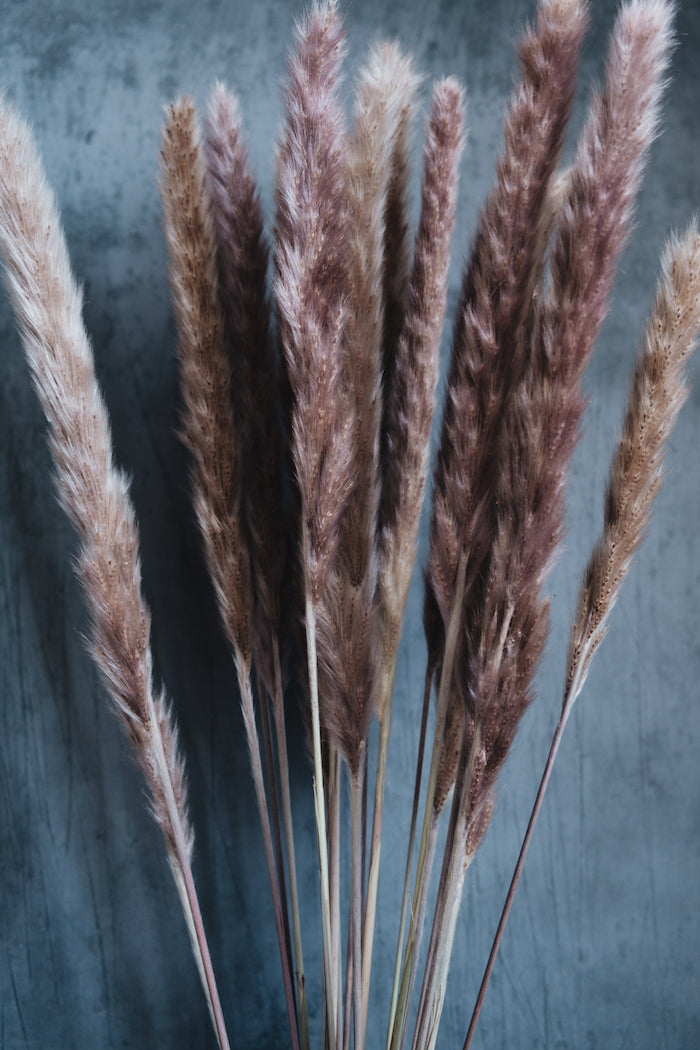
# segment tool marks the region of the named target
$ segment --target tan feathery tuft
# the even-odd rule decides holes
[[[34,385],[49,424],[49,439],[59,500],[76,528],[81,542],[76,571],[81,582],[91,621],[90,647],[116,711],[127,732],[150,793],[153,813],[165,837],[169,861],[181,900],[194,954],[221,1049],[229,1046],[190,867],[194,835],[187,815],[184,762],[178,753],[176,724],[162,693],[153,690],[150,642],[150,614],[141,592],[138,534],[127,477],[114,465],[108,416],[95,376],[92,351],[82,320],[82,295],[73,278],[59,216],[27,125],[7,102],[0,103],[0,244],[6,265],[6,282],[18,321]]]
[[[585,573],[570,641],[565,703],[570,705],[583,686],[594,653],[607,630],[609,618],[634,555],[645,535],[654,501],[662,482],[665,447],[687,395],[685,367],[696,342],[700,328],[700,234],[694,222],[682,238],[669,240],[662,261],[662,271],[654,309],[645,332],[643,349],[637,362],[621,438],[612,466],[606,494],[604,528]]]

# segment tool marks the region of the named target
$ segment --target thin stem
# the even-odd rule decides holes
[[[426,670],[417,762],[410,828],[408,841],[407,856],[396,953],[388,1029],[387,1033],[386,1050],[390,1050],[393,1029],[399,993],[403,952],[403,943],[410,896],[410,878],[416,826],[417,822],[425,743],[433,673],[433,669],[427,665]]]
[[[225,1025],[200,908],[192,874],[186,843],[160,734],[152,733],[150,737],[172,831],[173,845],[169,851],[174,874],[179,873],[175,880],[181,900],[211,1017],[220,1050],[231,1050]],[[155,708],[151,717],[157,719]]]
[[[330,1050],[335,1050],[336,1043],[335,1032],[336,1016],[335,989],[331,950],[332,946],[331,930],[330,897],[324,787],[321,745],[316,640],[316,612],[307,581],[305,603],[308,672],[311,708],[314,772],[314,797],[320,879],[324,968],[324,975],[326,987],[326,1006],[330,1045]],[[308,550],[308,538],[304,529],[304,550]],[[304,558],[306,566],[310,563],[310,558]]]
[[[189,861],[181,857],[180,848],[185,843],[178,843],[175,848],[176,852],[172,859],[177,868],[176,883],[186,917],[191,940],[193,944],[214,1030],[221,1050],[230,1050],[229,1043],[208,948],[200,909]]]
[[[575,697],[563,706],[554,734],[536,797],[519,854],[481,983],[464,1044],[463,1050],[469,1050],[500,945],[527,854],[563,734]]]
[[[353,964],[352,911],[348,915],[347,947],[346,960],[345,1003],[344,1033],[343,1031],[343,1050],[350,1050],[352,1010],[352,982],[351,977]]]
[[[427,1050],[434,1045],[443,1005],[447,978],[467,863],[466,847],[471,816],[471,788],[474,778],[476,760],[481,750],[481,726],[476,722],[468,751],[463,744],[456,781],[436,903],[430,945],[426,963],[413,1043],[414,1050]]]
[[[425,963],[420,995],[417,1009],[412,1050],[419,1045],[419,1039],[424,1017],[426,1002],[429,996],[433,978],[436,971],[436,955],[438,948],[439,932],[443,918],[446,895],[446,889],[450,872],[450,862],[455,850],[458,805],[455,790],[443,855],[443,860],[434,907],[433,920]]]
[[[328,743],[329,753],[328,760],[329,778],[327,796],[329,827],[328,835],[330,851],[329,862],[330,882],[332,966],[336,998],[336,1045],[340,1045],[342,1018],[341,914],[340,903],[340,823],[341,791],[341,756],[335,745]]]
[[[420,881],[420,894],[417,904],[414,900],[414,911],[411,917],[416,919],[410,928],[398,1005],[399,1027],[394,1029],[392,1046],[403,1050],[407,1033],[408,1015],[415,985],[421,940],[426,910],[428,890],[436,850],[439,816],[433,813],[431,819],[427,840],[424,863],[424,875]]]
[[[368,800],[368,778],[365,774],[363,778],[362,806],[361,811],[362,816],[361,823],[361,909],[362,923],[364,926],[364,920],[366,904],[366,896],[365,892],[367,863],[367,822]],[[366,767],[366,751],[365,753],[365,769]]]
[[[294,943],[295,970],[300,1018],[302,1050],[310,1050],[307,1001],[306,996],[297,877],[295,854],[286,730],[279,650],[279,642],[273,652],[274,688],[272,699],[280,777],[283,816],[289,872],[289,881]]]
[[[383,713],[380,723],[380,728],[375,785],[373,819],[369,871],[363,929],[362,956],[362,993],[363,1043],[365,1038],[366,1030],[373,947],[381,847],[381,841],[387,760],[391,721],[391,695],[393,688],[395,662],[388,684],[389,697],[379,706]]]
[[[240,652],[236,651],[234,656],[241,698],[241,705],[250,757],[257,804],[263,835],[264,845],[273,902],[273,908],[282,965],[283,978],[293,1050],[300,1050],[299,1044],[298,1023],[291,971],[286,959],[282,902],[279,883],[275,867],[273,842],[264,784],[259,740],[256,726],[250,677],[246,663]]]
[[[403,969],[401,990],[397,1007],[398,1029],[395,1021],[390,1050],[397,1050],[402,1047],[410,1001],[409,984],[412,989],[417,961],[421,932],[417,925],[418,913],[418,903],[423,893],[423,884],[430,875],[430,869],[426,870],[428,840],[433,822],[434,801],[442,751],[444,731],[452,683],[453,669],[459,630],[461,623],[467,559],[466,553],[462,551],[459,562],[448,627],[446,634],[437,704],[434,738],[426,796],[412,911]]]
[[[477,761],[482,752],[482,714],[474,723],[471,735],[463,731],[457,774],[455,778],[449,828],[446,840],[429,949],[426,962],[412,1050],[427,1050],[436,1039],[444,998],[456,923],[461,901],[465,872],[468,864],[466,850],[469,828],[473,816],[472,803]],[[510,603],[504,616],[497,651],[503,653],[514,608]]]
[[[270,809],[277,873],[280,889],[280,898],[287,963],[290,973],[294,973],[294,968],[288,912],[284,854],[283,850],[281,824],[278,799],[279,793],[275,766],[271,728],[266,696],[257,677],[257,697],[260,714],[269,787]]]
[[[363,802],[366,762],[366,751],[362,756],[357,776],[350,776],[351,805],[351,904],[353,959],[352,963],[354,1032],[354,1050],[362,1050],[363,1044],[362,961],[362,893],[363,879],[362,874]]]

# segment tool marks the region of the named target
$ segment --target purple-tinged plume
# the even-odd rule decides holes
[[[338,542],[339,524],[353,481],[353,414],[343,382],[342,344],[346,313],[348,212],[344,180],[347,143],[337,87],[344,50],[342,27],[335,2],[313,10],[297,30],[297,46],[289,62],[285,94],[286,122],[278,159],[275,292],[279,310],[280,330],[293,401],[292,418],[292,451],[301,504],[302,531],[304,536],[303,569],[314,601],[318,600]]]

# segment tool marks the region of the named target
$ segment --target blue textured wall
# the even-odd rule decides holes
[[[221,640],[188,504],[186,463],[175,434],[178,405],[171,315],[156,181],[161,103],[187,89],[201,100],[215,75],[233,84],[241,95],[268,218],[271,213],[272,146],[281,117],[278,82],[297,4],[263,2],[14,1],[1,7],[0,81],[33,125],[62,212],[74,267],[86,290],[85,315],[113,425],[118,460],[133,474],[133,494],[142,530],[145,589],[152,607],[154,656],[180,718],[198,840],[195,870],[233,1045],[260,1049],[289,1045],[274,931],[232,668]],[[0,301],[0,1045],[4,1049],[214,1047],[207,1014],[162,847],[144,807],[141,784],[81,642],[85,616],[70,564],[76,541],[53,498],[42,417],[30,386],[5,296]],[[474,1045],[483,1048],[690,1050],[700,1045],[700,761],[700,462],[700,388],[697,384],[671,444],[667,479],[649,535],[567,734]],[[601,518],[601,494],[638,334],[654,287],[659,254],[668,231],[683,226],[700,201],[700,4],[682,1],[663,136],[654,149],[633,240],[624,258],[613,309],[586,380],[591,402],[571,481],[567,549],[552,579],[553,627],[536,702],[526,718],[503,777],[491,830],[469,873],[439,1047],[459,1048],[558,709],[567,633],[577,582]],[[470,138],[464,160],[451,288],[451,308],[480,202],[490,182],[512,70],[512,28],[532,11],[524,0],[430,0],[392,5],[357,0],[346,7],[354,60],[374,34],[397,34],[427,74],[457,73],[468,86]],[[382,1047],[416,740],[424,656],[419,579],[415,581],[398,675],[369,1048]],[[320,953],[310,776],[297,723],[294,780],[309,992],[316,1032],[319,1022]],[[615,10],[597,0],[583,62],[577,128]]]

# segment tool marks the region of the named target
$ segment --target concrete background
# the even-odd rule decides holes
[[[227,79],[241,95],[268,220],[272,213],[272,146],[280,120],[279,80],[297,3],[94,1],[16,0],[0,8],[0,82],[31,122],[60,205],[75,271],[87,289],[85,316],[112,422],[118,459],[133,475],[133,495],[141,527],[145,590],[152,607],[154,656],[181,721],[198,840],[195,871],[233,1046],[261,1050],[289,1045],[274,931],[232,669],[219,630],[188,503],[186,461],[175,434],[178,408],[172,322],[156,180],[161,105],[179,91],[192,90],[201,102],[214,76]],[[2,1049],[211,1047],[215,1045],[161,843],[143,804],[142,786],[81,642],[86,620],[70,564],[76,541],[53,496],[42,417],[29,382],[5,296],[0,301],[0,1041]],[[700,761],[700,638],[698,632],[700,581],[700,386],[695,386],[671,444],[666,481],[652,527],[570,724],[474,1044],[478,1048],[689,1050],[700,1045]],[[601,519],[602,490],[638,335],[653,289],[665,235],[686,223],[700,200],[700,4],[680,0],[676,51],[662,137],[654,149],[633,240],[624,258],[613,309],[586,380],[591,403],[572,474],[566,551],[553,577],[553,634],[539,678],[539,698],[524,721],[502,781],[494,822],[468,878],[439,1047],[459,1048],[558,710],[568,626],[577,583]],[[512,29],[532,13],[530,0],[427,0],[389,4],[357,0],[346,5],[353,63],[374,35],[397,34],[428,76],[455,72],[467,83],[470,111],[451,284],[451,308],[480,203],[490,183],[512,71]],[[383,1045],[424,663],[419,578],[413,588],[398,677],[369,1038],[371,1050]],[[298,723],[291,724],[297,755],[293,770],[308,983],[315,1033],[319,1030],[320,947],[309,770]],[[614,16],[614,5],[596,0],[583,62],[576,128]]]

